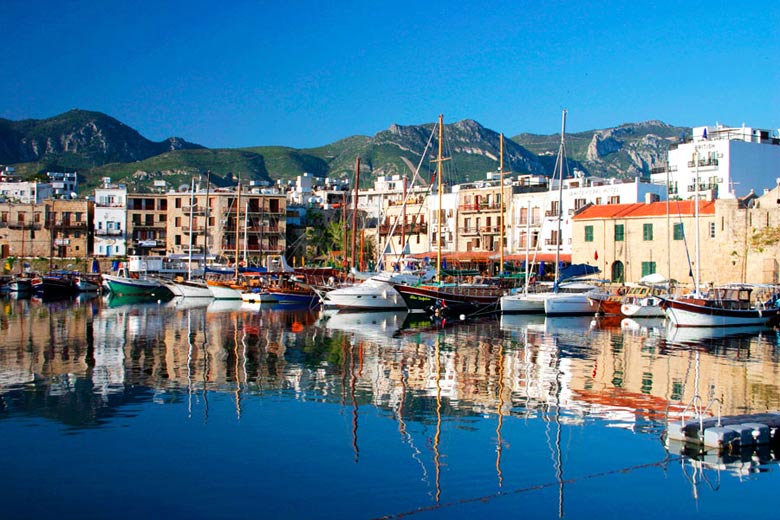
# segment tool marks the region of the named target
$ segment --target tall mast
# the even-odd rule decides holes
[[[700,281],[701,277],[700,264],[700,241],[699,218],[699,150],[696,146],[694,155],[695,163],[695,186],[694,211],[695,219],[694,223],[695,235],[695,260],[696,264],[695,291],[698,297],[700,290]]]
[[[562,217],[562,199],[563,181],[564,163],[566,159],[565,142],[565,127],[567,111],[564,109],[562,112],[561,135],[561,140],[558,159],[559,171],[558,210],[557,234],[556,241],[555,270],[555,280],[554,289],[557,293],[559,274],[560,252],[561,237]]]
[[[239,269],[239,247],[240,241],[239,237],[240,207],[240,198],[241,190],[240,177],[239,175],[237,186],[237,195],[235,207],[236,207],[235,235],[235,278],[238,279]]]
[[[356,254],[355,246],[356,248],[357,214],[359,187],[360,157],[358,156],[356,160],[355,181],[354,198],[352,220],[351,250],[350,270],[355,266]]]
[[[407,190],[407,177],[408,176],[404,175],[403,180],[403,192],[402,215],[402,222],[401,220],[402,228],[402,243],[401,258],[405,257],[406,241],[406,212]]]
[[[192,276],[192,258],[193,238],[194,234],[193,223],[193,215],[195,200],[195,181],[194,176],[191,181],[191,194],[190,201],[189,224],[189,229],[190,233],[189,236],[188,271],[188,281]]]
[[[499,247],[500,251],[499,276],[504,270],[504,224],[505,216],[504,193],[504,136],[502,132],[500,135],[500,162],[499,166],[500,176],[500,190],[499,195],[500,199],[500,218],[499,216],[500,234]]]
[[[210,177],[211,173],[208,169],[207,174],[206,201],[205,208],[205,221],[204,242],[203,277],[205,280],[206,272],[206,268],[208,260],[209,246],[208,248],[209,238],[209,231],[210,209]]]
[[[437,165],[437,187],[438,191],[437,238],[437,280],[441,282],[441,276],[442,256],[441,252],[442,244],[441,233],[442,227],[441,223],[443,214],[442,205],[443,196],[442,195],[442,164],[445,159],[442,157],[443,153],[443,115],[440,114],[439,121],[438,158],[436,159]]]

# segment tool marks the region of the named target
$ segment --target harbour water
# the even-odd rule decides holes
[[[775,455],[769,448],[724,456],[712,452],[697,459],[681,456],[680,446],[666,446],[663,435],[668,421],[676,419],[695,396],[720,399],[724,415],[780,410],[780,340],[776,329],[670,329],[661,321],[607,321],[588,318],[498,317],[441,328],[404,312],[346,314],[230,303],[181,301],[141,303],[101,298],[49,303],[33,300],[3,300],[0,316],[0,460],[5,473],[0,492],[0,518],[473,518],[479,516],[537,518],[735,518],[776,518],[775,494],[780,481]]]

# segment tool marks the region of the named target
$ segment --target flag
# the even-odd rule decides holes
[[[598,260],[598,253],[596,250],[594,253],[594,260]]]
[[[707,132],[707,128],[705,127],[703,131],[703,139],[707,139],[708,137]]]

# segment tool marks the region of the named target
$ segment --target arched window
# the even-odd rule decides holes
[[[611,273],[611,278],[612,282],[617,283],[624,283],[624,264],[620,261],[616,261],[612,264]]]

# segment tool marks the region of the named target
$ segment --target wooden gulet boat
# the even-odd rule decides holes
[[[437,282],[429,284],[409,285],[394,283],[393,287],[400,293],[409,310],[413,312],[426,311],[437,315],[446,314],[462,317],[498,311],[498,301],[506,289],[498,285],[488,284],[473,284],[443,283],[441,276],[442,257],[441,244],[441,218],[437,218]],[[443,192],[442,177],[442,164],[447,159],[443,157],[443,116],[440,114],[438,125],[439,134],[438,145],[437,171],[438,207],[442,208],[442,196]]]
[[[735,285],[712,289],[709,294],[700,296],[694,295],[677,298],[661,298],[661,306],[670,322],[677,327],[725,327],[755,325],[765,325],[780,320],[780,294],[774,293],[768,300],[753,302],[751,296],[754,287],[749,285]]]

